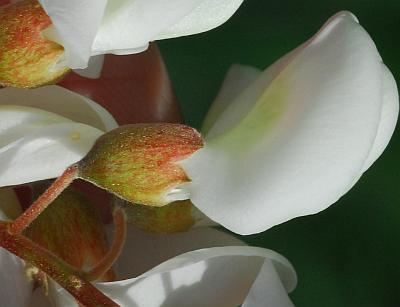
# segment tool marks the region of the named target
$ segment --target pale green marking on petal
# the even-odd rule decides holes
[[[247,152],[249,146],[256,143],[261,138],[265,138],[271,136],[274,129],[278,123],[285,111],[288,94],[288,78],[284,78],[284,76],[280,75],[269,86],[258,99],[248,113],[244,116],[242,120],[231,129],[219,136],[210,140],[208,144],[210,146],[216,146],[224,148],[224,150],[228,150],[244,148]]]

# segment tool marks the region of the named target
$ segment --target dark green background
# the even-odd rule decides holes
[[[400,191],[399,187],[400,171],[398,159],[400,152],[400,132],[397,131],[385,153],[362,178],[353,189],[338,202],[320,214],[296,219],[257,235],[243,237],[250,244],[273,249],[285,255],[295,266],[299,279],[298,287],[291,295],[296,306],[324,306],[328,307],[349,306],[400,306]],[[250,64],[263,69],[315,33],[328,18],[338,11],[345,9],[352,11],[359,18],[360,22],[373,38],[386,64],[400,82],[400,1],[361,0],[301,1],[246,0],[241,8],[226,24],[215,30],[199,35],[160,42],[160,46],[166,62],[186,119],[190,125],[199,126],[222,81],[224,74],[232,63]]]

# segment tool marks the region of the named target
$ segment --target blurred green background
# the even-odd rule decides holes
[[[384,154],[362,178],[353,189],[338,202],[320,214],[296,219],[257,235],[242,237],[250,244],[275,250],[286,256],[296,268],[299,279],[298,286],[291,296],[297,306],[319,306],[332,307],[361,306],[366,307],[379,306],[400,307],[400,187],[400,164],[397,158],[400,154],[400,135],[399,128]],[[390,68],[398,82],[400,82],[400,0],[348,0],[300,1],[246,0],[238,12],[225,24],[219,28],[203,34],[159,42],[160,47],[166,62],[186,119],[189,124],[199,127],[202,120],[219,87],[228,68],[232,63],[242,63],[264,68],[314,34],[329,17],[338,11],[345,9],[352,11],[359,18],[360,22],[373,38],[386,64]]]

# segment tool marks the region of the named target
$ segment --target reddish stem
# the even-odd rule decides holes
[[[10,222],[0,222],[0,246],[6,249],[20,258],[38,268],[47,274],[74,297],[80,304],[87,307],[102,306],[106,307],[110,306],[115,307],[119,305],[114,302],[100,291],[94,287],[91,283],[82,278],[81,274],[75,269],[44,248],[33,242],[21,234],[11,235],[8,230]]]
[[[89,272],[85,273],[85,278],[88,280],[95,281],[102,277],[105,273],[109,271],[114,263],[118,258],[122,251],[125,241],[127,229],[126,221],[126,217],[125,213],[122,208],[117,208],[114,212],[113,216],[114,218],[114,226],[115,224],[114,237],[113,242],[108,252],[101,261],[94,266]]]
[[[73,180],[77,178],[78,166],[73,164],[72,166],[68,167],[60,177],[56,179],[48,189],[22,214],[9,225],[9,233],[12,235],[20,234],[25,229],[49,206],[56,197],[71,184]]]

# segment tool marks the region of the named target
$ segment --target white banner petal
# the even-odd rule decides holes
[[[375,161],[383,152],[390,140],[394,132],[394,131],[398,117],[399,109],[399,97],[396,82],[392,74],[386,66],[387,65],[382,64],[383,75],[382,73],[383,80],[382,107],[379,126],[375,139],[374,143],[371,149],[368,157],[363,167],[362,172],[366,171]]]
[[[28,133],[23,137],[5,146],[0,149],[0,186],[4,186],[13,185],[46,179],[58,177],[67,167],[83,158],[90,149],[95,141],[103,132],[95,128],[83,124],[70,122],[72,123],[64,123],[48,125],[35,129],[32,133]]]
[[[15,105],[32,107],[55,113],[54,115],[47,114],[48,118],[54,117],[54,121],[58,121],[62,122],[66,119],[61,119],[60,115],[73,121],[83,123],[97,128],[104,131],[112,130],[118,126],[115,120],[110,113],[98,104],[83,96],[58,86],[46,86],[34,89],[4,88],[0,90],[0,105]],[[0,111],[0,125],[6,120],[11,122],[15,119],[10,118],[8,114],[4,114]],[[24,122],[16,123],[14,124],[24,124]],[[0,131],[4,130],[0,126]]]
[[[273,66],[276,75],[267,70],[237,98],[252,97],[251,103],[241,108],[234,101],[221,116],[221,121],[230,121],[213,137],[209,137],[205,147],[181,163],[192,181],[191,201],[209,217],[231,230],[243,234],[257,233],[296,217],[319,212],[338,200],[355,182],[363,168],[377,134],[382,106],[382,76],[381,59],[372,40],[350,12],[341,12],[330,19],[314,37]],[[218,120],[212,129],[220,124]]]

